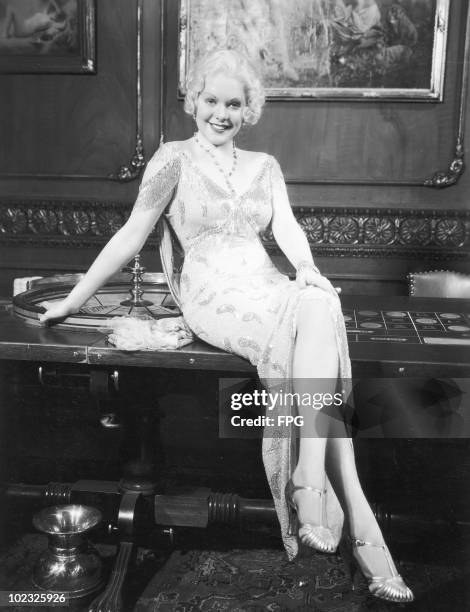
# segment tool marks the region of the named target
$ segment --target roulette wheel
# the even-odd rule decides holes
[[[54,325],[62,329],[90,330],[106,327],[106,321],[113,317],[128,316],[145,319],[177,316],[181,314],[173,300],[164,277],[163,273],[148,273],[143,277],[145,269],[140,264],[137,256],[133,267],[124,269],[125,271],[114,276],[83,305],[78,312],[58,321]],[[63,274],[31,281],[27,290],[14,296],[13,301],[13,311],[15,316],[29,324],[39,326],[39,315],[45,311],[44,302],[49,305],[64,299],[74,286],[83,278],[84,274]]]

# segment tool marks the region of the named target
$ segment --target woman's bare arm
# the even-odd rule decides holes
[[[178,152],[179,148],[176,143],[162,144],[148,164],[144,174],[137,199],[129,218],[122,228],[112,237],[97,257],[82,280],[75,287],[65,299],[49,308],[44,304],[47,310],[39,319],[42,323],[56,319],[63,318],[79,309],[105,282],[142,249],[148,236],[156,222],[170,201],[175,187],[178,181],[180,165]]]
[[[273,235],[278,245],[297,271],[303,265],[309,264],[311,267],[316,268],[306,236],[292,213],[290,215],[285,212],[277,211],[274,215],[272,226]]]
[[[302,229],[298,223],[293,213],[289,200],[283,176],[280,168],[277,162],[273,158],[272,179],[272,190],[273,194],[272,201],[273,212],[272,221],[272,229],[274,237],[278,245],[294,267],[297,270],[301,264],[309,263],[314,266],[313,259],[307,239]]]
[[[296,270],[297,274],[296,278],[298,285],[302,288],[308,285],[314,285],[337,297],[337,292],[326,277],[322,276],[320,272],[314,263],[309,244],[306,236],[295,217],[290,204],[284,179],[280,168],[277,162],[273,159],[272,178],[272,205],[273,209],[272,226],[273,235],[279,247],[289,260]]]
[[[161,211],[154,209],[142,209],[132,213],[127,222],[113,236],[99,254],[84,277],[73,289],[65,299],[47,309],[45,313],[39,317],[40,322],[45,323],[52,320],[62,318],[78,310],[101,286],[125,264],[141,250]]]

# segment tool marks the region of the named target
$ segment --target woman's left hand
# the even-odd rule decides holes
[[[297,272],[296,279],[297,284],[300,288],[304,288],[307,286],[316,286],[321,289],[332,295],[339,300],[338,294],[336,290],[328,279],[317,272],[311,268],[303,268]]]

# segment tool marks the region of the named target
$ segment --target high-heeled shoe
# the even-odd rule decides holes
[[[331,530],[323,525],[323,499],[326,494],[326,489],[320,489],[308,486],[295,486],[291,478],[286,486],[285,493],[289,514],[289,524],[288,535],[297,535],[301,543],[320,552],[330,553],[334,553],[338,547],[339,541],[334,536]],[[320,502],[319,519],[317,524],[305,523],[301,523],[298,517],[298,507],[293,498],[295,491],[307,490],[320,496]]]
[[[375,597],[391,602],[401,603],[412,602],[414,598],[412,591],[405,583],[396,568],[388,548],[385,544],[376,544],[362,540],[352,538],[346,535],[340,544],[340,552],[346,565],[347,571],[351,580],[353,590],[358,586],[358,582],[357,578],[360,577],[356,569],[360,569],[362,573],[368,582],[369,590]],[[361,547],[375,547],[378,554],[384,555],[386,561],[390,572],[390,576],[375,576],[372,568],[361,555]]]

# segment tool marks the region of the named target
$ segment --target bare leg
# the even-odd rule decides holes
[[[300,395],[307,394],[311,397],[316,393],[334,393],[339,366],[335,332],[326,300],[312,298],[303,300],[299,308],[297,320],[297,333],[293,359],[293,372],[294,392]],[[323,413],[308,406],[298,405],[298,412],[304,419],[304,425],[301,431],[298,462],[291,478],[296,486],[308,486],[324,490],[325,482],[325,455],[329,418]],[[307,491],[296,491],[295,500],[298,505],[299,520],[304,523],[318,524],[320,498]]]
[[[351,439],[347,437],[347,433],[338,410],[336,418],[331,420],[330,436],[327,443],[325,464],[327,472],[345,514],[345,525],[349,532],[359,539],[376,541],[377,538],[381,538],[381,533],[369,504],[368,503],[359,480],[355,462],[354,452]]]
[[[378,544],[384,543],[383,536],[372,510],[366,498],[358,477],[355,461],[354,452],[351,439],[347,437],[347,433],[339,411],[330,422],[330,436],[327,442],[325,462],[327,474],[338,498],[345,514],[345,527],[348,533],[354,538]],[[385,576],[389,575],[389,567],[386,559],[382,554],[377,555],[377,550],[365,547],[361,549],[362,556],[371,562],[377,574]]]
[[[353,447],[338,409],[330,405],[327,416],[323,411],[317,412],[311,407],[298,404],[299,415],[304,417],[306,425],[301,433],[298,463],[291,478],[295,485],[324,488],[325,469],[345,514],[345,527],[353,538],[379,545],[384,543],[383,536],[370,506],[364,494],[357,474]],[[334,326],[327,301],[313,298],[302,302],[298,312],[296,342],[293,365],[294,391],[300,394],[335,393],[339,367],[339,360]],[[360,549],[361,564],[371,575],[389,577],[393,574],[386,556],[381,548],[363,545]],[[318,524],[320,498],[307,491],[296,491],[295,496],[299,518],[302,523]],[[398,582],[392,585],[384,583],[383,589],[394,589],[400,600],[407,591],[406,584]],[[381,593],[379,597],[390,600],[390,593]]]
[[[345,428],[339,409],[334,407],[328,407],[328,416],[322,411],[315,410],[310,406],[298,405],[298,412],[304,419],[304,426],[301,431],[298,462],[292,477],[295,485],[313,487],[323,489],[325,482],[325,468],[345,514],[346,528],[356,538],[379,543],[383,541],[381,532],[371,508],[366,499],[357,474],[353,447]],[[299,309],[297,324],[297,333],[293,365],[294,391],[298,394],[335,393],[339,365],[335,331],[326,300],[310,298],[303,301]],[[306,491],[297,491],[295,496],[301,522],[318,523],[320,499]]]

